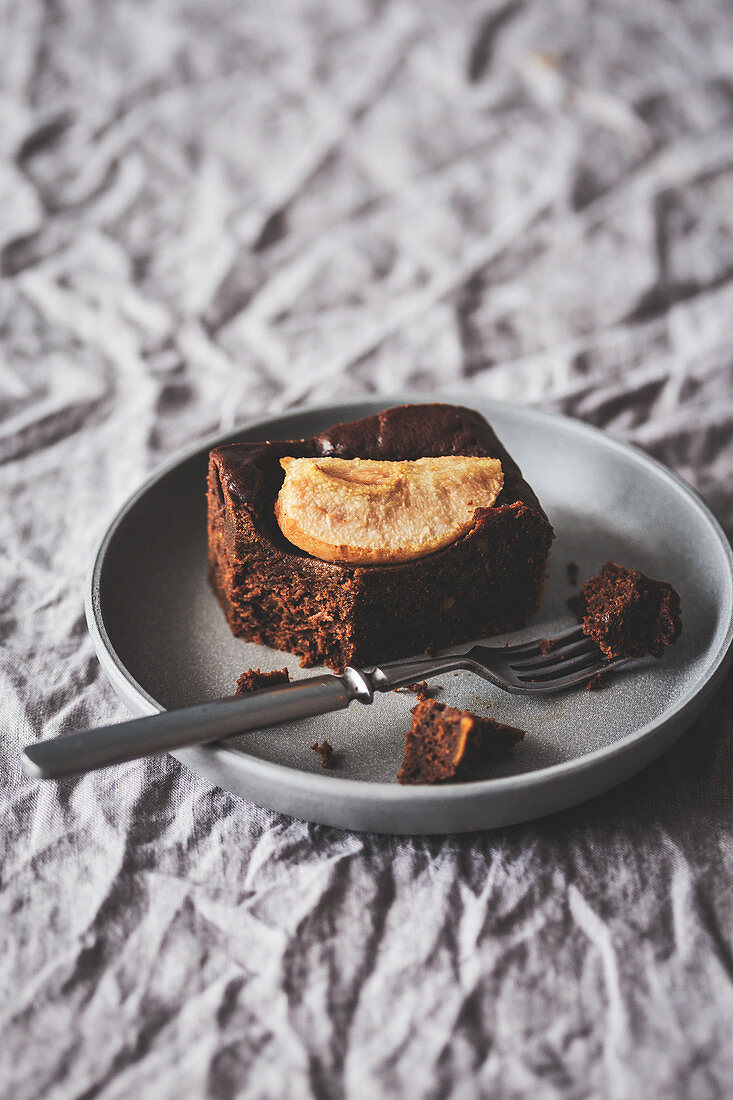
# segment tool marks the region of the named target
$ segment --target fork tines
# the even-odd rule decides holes
[[[609,661],[602,653],[596,642],[586,636],[579,627],[574,627],[548,641],[539,639],[525,645],[509,648],[505,655],[512,670],[520,684],[533,685],[555,685],[559,681],[576,682],[610,665]]]

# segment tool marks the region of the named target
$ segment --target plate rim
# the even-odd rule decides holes
[[[637,446],[585,422],[565,414],[460,391],[439,392],[429,395],[380,394],[325,405],[301,406],[277,415],[243,422],[211,434],[180,449],[159,466],[123,501],[95,544],[85,586],[85,611],[87,624],[100,665],[129,710],[131,694],[141,705],[141,712],[151,714],[165,709],[135,680],[117,654],[104,622],[100,592],[107,551],[124,521],[140,499],[168,473],[198,453],[235,439],[236,435],[312,414],[345,416],[345,411],[405,404],[451,403],[472,406],[472,402],[552,425],[560,422],[568,432],[599,440],[613,450],[630,453],[639,462],[650,467],[695,507],[712,529],[727,561],[726,588],[728,619],[725,635],[702,677],[662,715],[616,741],[569,760],[513,775],[472,780],[453,785],[407,787],[394,783],[321,775],[249,755],[242,750],[211,742],[170,754],[186,753],[186,766],[195,771],[191,758],[192,751],[221,762],[224,769],[233,768],[255,779],[279,781],[297,774],[301,794],[338,794],[340,800],[367,796],[383,804],[420,804],[461,802],[472,796],[528,791],[602,766],[625,754],[656,732],[680,720],[694,708],[703,709],[733,659],[733,549],[720,523],[702,498],[681,476]]]

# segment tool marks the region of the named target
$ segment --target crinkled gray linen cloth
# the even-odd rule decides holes
[[[161,460],[206,433],[303,404],[407,390],[420,397],[454,389],[564,411],[638,444],[695,485],[729,531],[733,529],[733,30],[730,2],[364,2],[188,3],[11,2],[2,8],[0,92],[0,579],[1,683],[0,1096],[26,1098],[364,1098],[675,1097],[702,1100],[733,1096],[733,784],[730,679],[683,741],[641,775],[596,801],[543,821],[489,833],[421,840],[352,834],[288,819],[214,789],[167,757],[45,786],[21,776],[17,756],[24,743],[127,716],[96,662],[82,613],[89,552],[117,507]]]

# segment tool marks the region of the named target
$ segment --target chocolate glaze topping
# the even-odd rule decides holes
[[[227,444],[212,451],[221,482],[226,482],[233,497],[256,517],[269,516],[284,476],[278,460],[283,456],[360,458],[393,461],[452,455],[499,458],[504,472],[504,486],[494,508],[520,501],[545,516],[536,496],[490,426],[479,413],[467,408],[443,404],[426,404],[394,407],[373,416],[333,427],[309,439],[248,444]],[[267,526],[270,537],[278,537],[274,519]]]

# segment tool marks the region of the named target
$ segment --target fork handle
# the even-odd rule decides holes
[[[141,718],[61,736],[26,747],[21,757],[24,772],[37,779],[52,779],[97,769],[151,755],[164,753],[269,726],[344,709],[355,699],[367,704],[372,702],[375,691],[385,692],[414,682],[422,677],[458,668],[471,667],[464,654],[439,658],[416,658],[385,664],[368,673],[348,666],[343,675],[320,675],[261,690],[245,696],[236,696],[159,713]]]
[[[64,735],[29,746],[23,752],[21,762],[26,773],[38,779],[50,779],[97,769],[150,755],[163,753],[263,727],[344,709],[354,698],[371,703],[371,696],[356,679],[352,681],[348,676],[320,675],[261,690],[248,695],[232,697],[164,712],[115,724]]]

